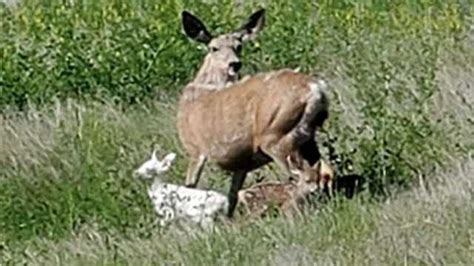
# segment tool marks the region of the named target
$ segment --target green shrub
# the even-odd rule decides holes
[[[199,3],[192,1],[82,1],[63,4],[64,1],[25,1],[15,8],[0,6],[2,37],[0,44],[2,55],[0,84],[2,88],[0,106],[13,105],[23,108],[28,102],[38,104],[48,103],[54,98],[80,97],[109,98],[125,103],[133,103],[154,95],[159,91],[178,92],[181,86],[190,79],[203,56],[203,51],[195,48],[195,44],[189,42],[181,31],[180,14],[184,7],[199,15],[213,32],[222,33],[236,28],[251,11],[256,9],[256,5],[247,4],[244,9],[237,7],[230,1]],[[299,66],[308,71],[321,70],[329,74],[334,72],[334,62],[346,62],[352,69],[361,67],[360,62],[372,68],[372,63],[383,62],[384,45],[392,41],[403,42],[410,40],[419,45],[414,50],[403,51],[402,58],[395,58],[395,64],[407,56],[415,62],[427,53],[436,52],[436,41],[462,29],[463,23],[460,5],[454,2],[448,3],[410,4],[400,1],[391,5],[348,1],[341,2],[323,1],[318,3],[307,1],[273,1],[268,7],[268,23],[259,45],[245,52],[248,68],[253,71],[288,66]],[[382,70],[395,72],[403,66],[388,65]],[[357,85],[366,88],[376,84],[376,79]],[[433,67],[429,61],[423,64],[419,68]],[[415,67],[408,63],[407,68]]]

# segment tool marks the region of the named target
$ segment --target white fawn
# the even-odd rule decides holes
[[[146,179],[154,179],[148,190],[148,194],[159,217],[160,224],[163,226],[175,220],[181,220],[202,226],[203,228],[208,229],[212,227],[215,219],[219,214],[226,214],[228,207],[228,200],[226,196],[215,191],[194,189],[183,186],[168,183],[163,181],[161,178],[170,168],[176,156],[173,152],[167,155],[161,160],[157,160],[156,151],[154,151],[150,159],[141,165],[134,173],[135,177],[140,177]]]

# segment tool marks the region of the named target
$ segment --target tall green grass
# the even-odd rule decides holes
[[[118,265],[122,264],[133,265],[211,265],[215,264],[238,265],[396,265],[404,264],[417,265],[445,264],[450,265],[471,265],[474,260],[472,250],[474,246],[473,231],[474,220],[472,200],[474,195],[472,174],[474,169],[473,159],[453,164],[450,171],[439,173],[436,177],[443,182],[427,191],[422,187],[411,192],[402,194],[395,200],[381,204],[374,204],[359,200],[333,202],[304,221],[300,219],[289,221],[282,219],[263,220],[252,225],[240,228],[230,228],[220,227],[211,234],[192,233],[188,234],[173,230],[163,232],[156,228],[148,227],[148,234],[144,236],[141,231],[135,230],[125,235],[119,232],[102,230],[95,225],[84,226],[77,230],[68,238],[57,241],[42,237],[30,242],[28,247],[6,246],[0,259],[7,265],[13,265],[27,263],[31,265]]]
[[[175,264],[255,263],[282,264],[295,259],[299,264],[324,263],[386,264],[413,263],[469,263],[467,229],[473,228],[470,184],[474,130],[473,89],[474,84],[473,7],[468,1],[302,1],[244,1],[242,5],[229,1],[33,1],[20,2],[17,6],[0,5],[0,262],[19,263],[25,261],[50,264],[93,263],[146,263],[150,259],[160,259]],[[187,158],[180,145],[175,129],[176,99],[185,83],[192,79],[206,51],[188,40],[181,31],[180,12],[185,8],[201,17],[214,34],[223,33],[236,28],[259,5],[268,9],[266,27],[257,40],[244,47],[244,74],[284,67],[301,67],[303,71],[322,74],[330,82],[331,112],[323,133],[317,134],[323,155],[333,160],[339,175],[357,173],[365,177],[364,193],[354,201],[336,200],[305,221],[297,220],[292,223],[280,218],[267,220],[241,229],[220,228],[214,235],[177,236],[153,227],[155,216],[145,193],[145,185],[131,178],[131,171],[147,158],[152,148],[157,146],[162,154],[171,151],[178,152],[178,162],[166,179],[182,184]],[[208,167],[202,186],[227,192],[229,180],[224,173]],[[451,184],[447,189],[420,198],[417,193],[398,193],[414,185],[430,190],[438,181]],[[439,169],[468,164],[468,170],[458,171],[454,180]],[[273,165],[260,169],[261,174],[274,176]],[[425,222],[424,217],[437,217],[442,220]],[[383,202],[398,197],[392,205]],[[458,191],[464,196],[455,198]]]

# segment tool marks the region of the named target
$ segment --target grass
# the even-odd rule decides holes
[[[332,202],[318,213],[310,216],[307,221],[297,220],[292,222],[281,219],[265,220],[243,228],[219,228],[212,234],[183,234],[178,231],[162,232],[155,228],[145,237],[134,231],[124,238],[121,233],[101,230],[93,225],[82,227],[68,238],[58,241],[52,241],[46,238],[34,239],[27,250],[18,252],[14,248],[6,250],[4,258],[7,262],[17,264],[24,262],[46,265],[56,264],[79,265],[131,264],[142,265],[156,264],[205,265],[220,263],[231,265],[312,265],[316,264],[371,265],[401,264],[406,263],[410,265],[444,264],[469,265],[473,262],[474,232],[473,205],[474,185],[472,177],[474,169],[474,161],[470,159],[453,165],[451,170],[440,174],[437,178],[443,182],[434,186],[428,191],[423,188],[400,194],[398,198],[384,203],[372,203],[361,200]]]
[[[187,160],[176,134],[175,123],[177,94],[197,69],[204,52],[186,39],[180,31],[179,13],[185,7],[202,17],[214,32],[224,32],[236,27],[258,5],[250,0],[239,6],[230,1],[196,3],[189,1],[86,1],[63,5],[61,1],[29,1],[10,6],[1,5],[0,66],[0,264],[198,264],[270,264],[274,265],[359,264],[471,264],[474,234],[473,187],[474,82],[473,7],[466,1],[395,1],[391,5],[370,1],[274,1],[265,4],[268,10],[266,27],[258,40],[244,47],[244,73],[250,73],[283,67],[301,67],[303,71],[323,74],[331,84],[331,115],[319,139],[323,155],[333,161],[340,175],[356,173],[366,178],[363,192],[350,201],[340,196],[303,220],[288,221],[282,218],[270,218],[248,226],[232,227],[219,226],[214,234],[184,233],[178,230],[164,231],[154,225],[155,216],[145,193],[145,185],[131,177],[131,171],[147,158],[154,146],[163,154],[172,150],[178,154],[178,160],[167,180],[182,184]],[[212,167],[206,170],[202,186],[226,192],[229,181],[225,174]],[[272,177],[278,173],[270,165],[254,173]]]

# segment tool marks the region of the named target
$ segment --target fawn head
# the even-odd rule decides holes
[[[312,166],[309,165],[308,162],[302,159],[297,159],[293,156],[288,156],[287,160],[292,174],[294,174],[298,181],[298,186],[306,193],[310,193],[314,192],[319,189],[323,189],[326,187],[331,189],[334,178],[334,171],[332,167],[327,163],[323,160],[320,160]]]
[[[176,153],[170,153],[165,156],[162,160],[158,160],[156,154],[156,150],[154,150],[152,154],[150,159],[142,164],[138,169],[134,171],[134,177],[141,177],[145,179],[150,179],[154,177],[162,174],[168,171],[176,157]]]

